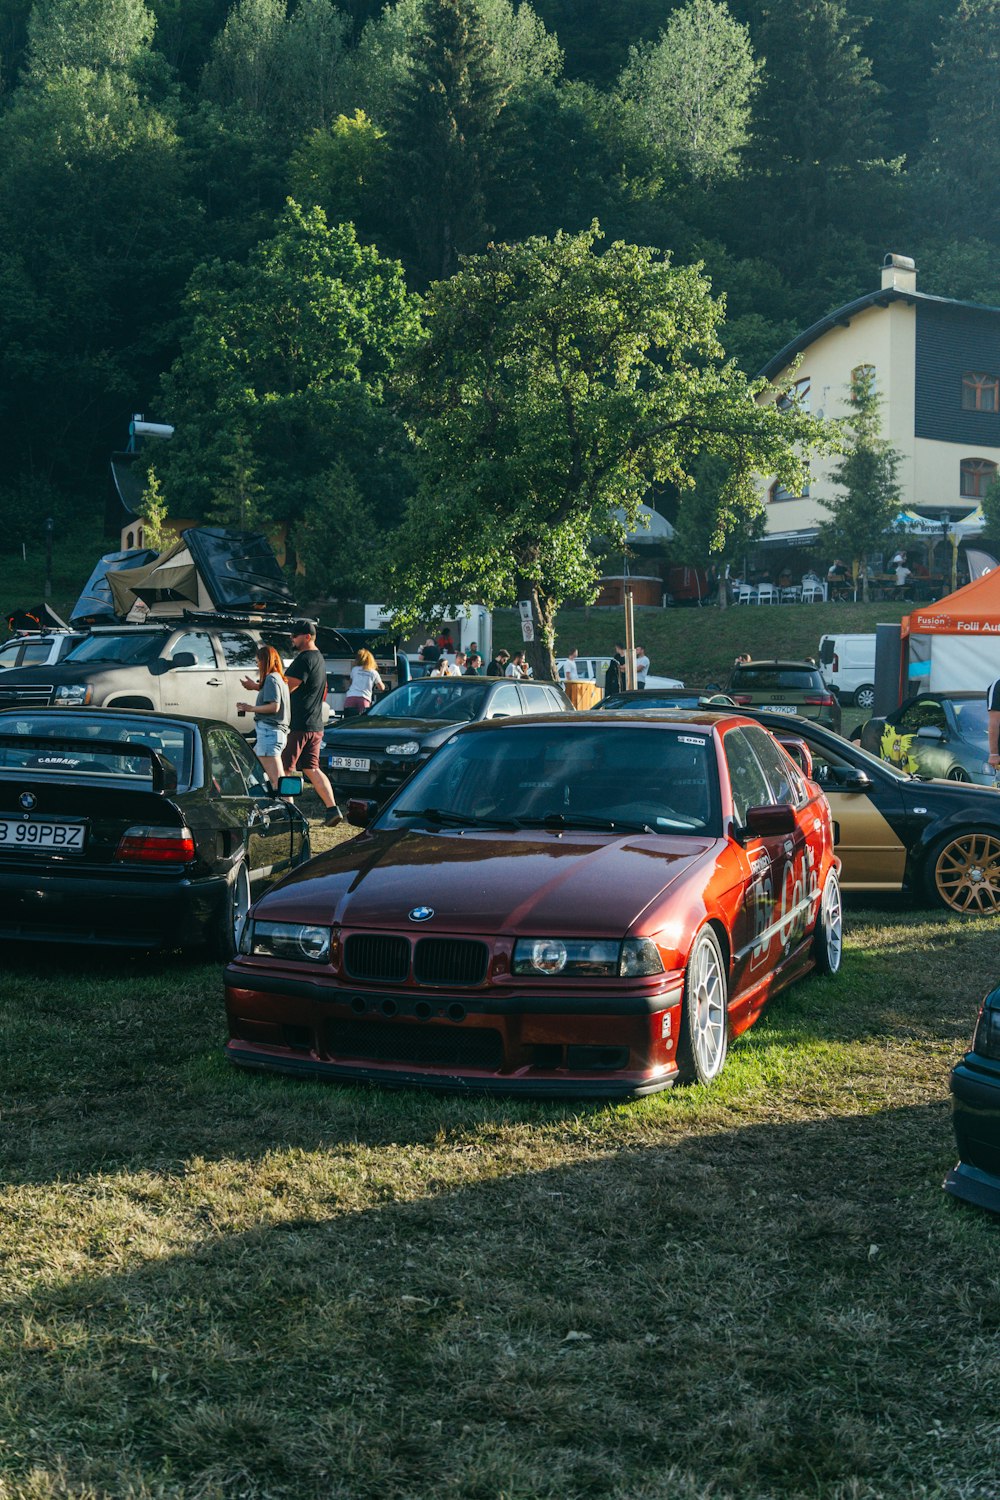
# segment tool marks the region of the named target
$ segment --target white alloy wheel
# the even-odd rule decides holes
[[[681,1035],[678,1042],[677,1061],[680,1081],[709,1083],[721,1073],[728,1052],[728,985],[725,961],[717,938],[710,927],[704,927],[697,936],[687,963]]]
[[[830,870],[824,886],[814,936],[814,955],[817,969],[820,973],[834,975],[839,971],[842,957],[843,939],[843,910],[839,880],[835,870]]]

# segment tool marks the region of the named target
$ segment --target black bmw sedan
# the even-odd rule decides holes
[[[150,949],[207,943],[220,958],[235,953],[252,900],[310,856],[306,819],[271,788],[241,735],[225,724],[146,712],[42,708],[0,711],[0,941],[85,944]],[[302,783],[286,777],[278,791],[291,795]]]
[[[323,766],[334,788],[338,802],[347,803],[352,797],[383,803],[408,777],[465,724],[486,720],[575,710],[562,688],[552,682],[470,677],[425,678],[401,684],[382,698],[365,714],[339,722],[325,731]]]

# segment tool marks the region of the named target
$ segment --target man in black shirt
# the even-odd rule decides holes
[[[343,822],[343,814],[337,806],[330,782],[319,766],[323,737],[323,708],[327,687],[324,659],[315,644],[316,626],[312,621],[298,620],[291,626],[292,643],[297,655],[287,668],[286,680],[290,695],[290,729],[282,760],[285,774],[300,769],[318,794],[326,809],[324,824],[331,827]]]
[[[626,665],[625,650],[622,645],[616,644],[605,675],[605,696],[610,697],[626,689]]]

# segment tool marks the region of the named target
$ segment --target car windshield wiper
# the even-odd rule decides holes
[[[509,818],[480,817],[475,815],[458,813],[433,807],[423,808],[394,808],[391,813],[395,817],[423,817],[431,822],[446,826],[463,827],[487,826],[504,827],[518,827],[516,820]]]
[[[552,811],[535,818],[518,818],[513,821],[517,827],[538,827],[559,830],[570,828],[584,828],[612,832],[619,830],[637,832],[654,833],[658,831],[642,821],[605,818],[581,814]]]

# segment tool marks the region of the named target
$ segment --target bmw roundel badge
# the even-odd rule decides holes
[[[30,791],[23,791],[19,797],[19,803],[22,809],[29,811],[35,808],[37,804],[37,799]]]
[[[409,914],[409,919],[414,922],[424,922],[430,919],[434,916],[434,910],[428,906],[418,906],[410,910]]]

